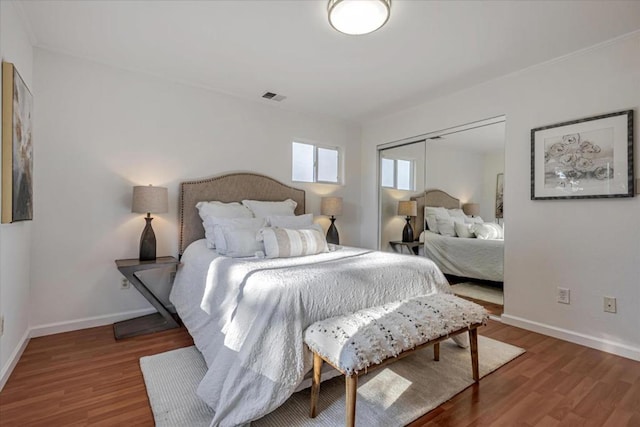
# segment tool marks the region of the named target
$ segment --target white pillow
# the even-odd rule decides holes
[[[203,226],[205,230],[205,237],[207,241],[207,247],[211,249],[215,248],[213,232],[213,226],[207,226],[205,222],[206,217],[229,218],[252,218],[253,215],[249,209],[237,202],[225,203],[216,201],[203,202],[205,201],[195,204],[200,216],[203,221]]]
[[[257,218],[266,218],[270,216],[291,216],[295,215],[294,211],[298,203],[291,199],[279,202],[270,202],[250,200],[243,200],[242,204],[248,208]]]
[[[284,216],[271,216],[267,217],[267,222],[268,226],[284,228],[295,229],[307,228],[313,224],[313,214],[309,213],[311,214],[307,214],[296,216],[292,216],[288,215]]]
[[[455,222],[454,225],[455,230],[458,237],[463,238],[474,238],[476,237],[472,230],[471,229],[474,225],[475,224],[470,224],[458,222]]]
[[[501,226],[494,223],[483,223],[481,224],[476,224],[472,225],[472,229],[478,239],[491,240],[504,239],[504,234]]]
[[[452,218],[437,218],[436,220],[438,229],[440,234],[444,236],[456,237],[456,234],[454,226],[455,222]]]
[[[477,216],[473,217],[469,217],[467,216],[464,220],[465,223],[470,224],[480,224],[484,223],[483,219],[481,217]]]
[[[435,233],[439,233],[437,222],[437,217],[434,215],[427,215],[429,216],[425,216],[425,218],[428,230]]]
[[[315,229],[307,229],[295,230],[283,228],[263,228],[259,233],[264,243],[264,246],[266,258],[283,258],[311,255],[330,251],[329,250],[324,234]]]
[[[447,210],[452,218],[462,218],[463,220],[467,217],[466,216],[462,210],[463,209],[457,208],[455,209],[449,209]]]
[[[429,230],[435,233],[439,233],[440,232],[438,228],[437,221],[438,218],[443,219],[450,219],[451,217],[448,211],[443,207],[430,207],[426,206],[425,209],[425,214],[424,214]]]
[[[218,254],[234,257],[241,257],[254,256],[255,252],[263,250],[262,246],[256,239],[257,234],[260,229],[266,225],[265,220],[260,218],[222,218],[206,217],[205,222],[213,231],[214,241]]]

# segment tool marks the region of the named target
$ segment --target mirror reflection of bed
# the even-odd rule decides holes
[[[502,203],[502,192],[504,184],[505,117],[498,117],[423,135],[379,146],[379,249],[386,251],[398,250],[398,245],[389,243],[402,241],[405,218],[397,215],[398,201],[416,200],[418,216],[411,218],[414,239],[426,241],[418,247],[418,255],[431,258],[445,274],[456,294],[483,305],[496,317],[503,313],[504,300],[503,296],[504,222]],[[436,208],[444,231],[437,229],[437,222],[433,222],[431,230],[426,222],[425,207]],[[483,225],[475,225],[481,220]]]

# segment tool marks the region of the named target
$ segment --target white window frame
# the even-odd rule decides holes
[[[292,182],[309,183],[315,183],[339,185],[342,185],[342,156],[341,147],[337,146],[324,145],[300,139],[295,139],[292,141],[291,150],[292,155],[291,162],[291,168]],[[293,143],[308,145],[313,146],[313,181],[302,181],[293,179]],[[318,149],[322,149],[336,151],[337,155],[337,182],[318,180]]]
[[[380,164],[380,170],[382,171],[382,159],[393,161],[393,175],[394,181],[392,187],[383,185],[382,180],[382,172],[380,175],[380,186],[383,188],[395,189],[401,191],[415,191],[416,186],[415,179],[416,161],[411,159],[389,158],[381,157]],[[410,163],[410,173],[411,189],[402,189],[398,188],[398,161],[405,161]]]

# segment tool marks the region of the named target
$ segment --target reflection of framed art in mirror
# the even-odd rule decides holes
[[[504,174],[502,173],[497,174],[496,193],[496,198],[495,219],[503,219],[503,211],[504,209],[503,204],[504,182]]]

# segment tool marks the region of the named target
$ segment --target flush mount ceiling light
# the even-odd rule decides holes
[[[333,28],[340,32],[351,35],[361,35],[370,33],[382,27],[388,21],[390,14],[391,0],[329,0],[328,9],[329,22]]]

